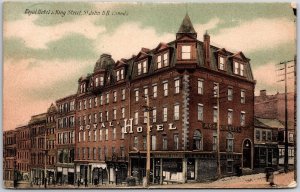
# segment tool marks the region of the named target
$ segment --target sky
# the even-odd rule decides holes
[[[78,2],[66,3],[59,2],[45,3],[34,3],[6,2],[3,7],[3,130],[9,130],[28,123],[30,116],[45,112],[58,99],[76,93],[78,78],[92,72],[95,64],[102,53],[110,53],[115,61],[138,53],[142,47],[153,49],[161,42],[169,42],[175,40],[175,35],[186,13],[188,13],[200,40],[203,41],[203,35],[207,30],[210,35],[212,45],[234,52],[242,51],[249,58],[256,83],[255,95],[262,89],[266,89],[268,93],[273,94],[283,91],[283,83],[278,83],[282,78],[278,63],[289,60],[293,60],[295,53],[295,29],[294,16],[289,3],[247,3],[240,4],[220,3],[166,4],[137,3],[133,4],[118,3],[82,3]],[[109,15],[102,15],[103,11],[109,11]],[[289,78],[289,84],[293,84],[293,80]],[[101,15],[89,15],[93,12]],[[292,91],[292,85],[288,89]],[[44,14],[34,14],[39,12]],[[77,14],[81,11],[81,15]],[[293,70],[292,66],[289,70]]]

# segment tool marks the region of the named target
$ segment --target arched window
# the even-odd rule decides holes
[[[232,133],[228,133],[227,136],[227,152],[233,152],[234,138]]]
[[[202,135],[200,131],[198,130],[197,129],[194,133],[193,138],[193,150],[202,150],[203,146],[202,148]]]

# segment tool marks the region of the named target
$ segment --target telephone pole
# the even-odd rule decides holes
[[[220,85],[218,83],[217,96],[216,94],[217,100],[217,117],[218,115],[217,120],[217,140],[216,144],[217,152],[217,178],[220,179],[221,177],[220,156],[220,149],[219,145],[220,141],[220,108],[219,103],[220,105],[219,96],[219,89]]]
[[[148,187],[150,184],[150,162],[151,154],[150,149],[151,145],[150,136],[150,117],[149,112],[150,114],[151,108],[149,102],[149,95],[145,95],[146,99],[146,103],[145,110],[147,114],[147,136],[146,140],[147,144],[147,148],[146,165],[146,184],[145,182],[146,186],[144,187]]]
[[[285,126],[284,143],[285,148],[284,153],[284,171],[287,172],[288,172],[288,158],[289,160],[288,153],[288,110],[287,101],[288,103],[287,94],[287,74],[290,74],[291,72],[288,73],[287,71],[288,65],[287,67],[287,63],[293,62],[295,60],[291,60],[287,61],[284,61],[279,63],[279,65],[284,65],[284,67],[278,70],[284,70],[284,79],[279,81],[283,81],[285,82],[284,86],[285,94]]]

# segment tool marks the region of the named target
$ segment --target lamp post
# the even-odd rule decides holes
[[[115,171],[116,175],[115,173],[115,182],[117,186],[117,179],[118,167],[116,165]]]

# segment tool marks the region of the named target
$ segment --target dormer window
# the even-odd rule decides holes
[[[221,70],[225,70],[225,58],[221,56],[219,58],[219,69]]]
[[[138,75],[140,75],[146,73],[147,73],[147,61],[145,61],[147,60],[143,61],[139,63],[138,62],[137,68],[138,66]]]
[[[157,56],[157,69],[161,69],[160,68],[168,66],[169,64],[168,56],[168,52],[165,53]]]
[[[181,53],[181,58],[184,60],[191,59],[191,46],[187,45],[184,45],[180,48],[182,48]]]
[[[236,61],[234,61],[234,74],[237,74],[241,76],[244,76],[244,64],[242,63],[240,63]]]
[[[100,86],[103,86],[104,84],[104,79],[102,75],[100,78]]]
[[[117,81],[125,79],[124,78],[124,69],[120,69],[122,70],[118,70],[116,73],[117,79]]]
[[[80,86],[80,93],[82,93],[86,92],[86,87],[85,83],[82,83]]]
[[[95,82],[95,86],[98,87],[99,85],[99,79],[100,78],[96,77]]]

